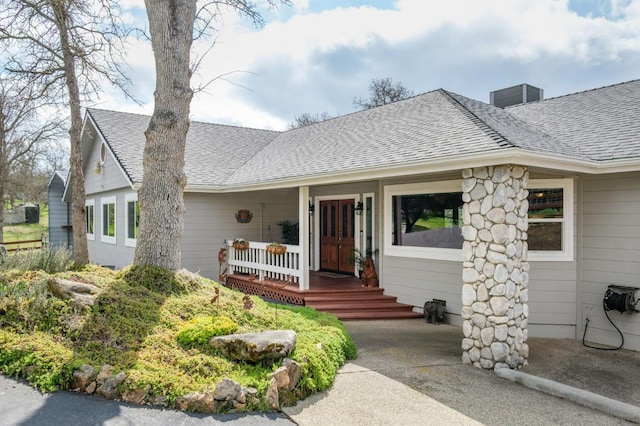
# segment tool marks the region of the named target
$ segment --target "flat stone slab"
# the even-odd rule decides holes
[[[258,362],[264,360],[276,360],[288,356],[295,346],[296,340],[296,333],[292,330],[271,330],[257,333],[234,334],[223,336],[215,336],[210,339],[209,344],[212,347],[220,350],[223,355],[229,359],[253,362]]]

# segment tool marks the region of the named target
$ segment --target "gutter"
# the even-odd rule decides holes
[[[391,166],[383,166],[337,173],[330,173],[292,177],[261,182],[210,186],[187,185],[184,192],[213,193],[244,192],[259,190],[278,189],[354,182],[448,172],[469,168],[507,164],[515,164],[544,169],[557,173],[570,174],[580,173],[597,175],[604,174],[640,171],[640,159],[636,158],[630,159],[604,161],[581,160],[549,154],[535,153],[517,148],[508,148],[495,151],[467,154],[429,161],[422,161],[411,163],[404,163]]]

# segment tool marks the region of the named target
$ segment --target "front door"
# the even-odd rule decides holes
[[[355,245],[355,200],[351,199],[345,199],[343,200],[329,200],[320,202],[320,257],[321,269],[352,274],[354,273],[354,264],[349,260]]]

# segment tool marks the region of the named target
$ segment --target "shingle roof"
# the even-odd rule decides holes
[[[566,149],[575,150],[574,156],[584,157],[594,161],[614,160],[640,157],[640,80],[632,81],[528,104],[506,108],[509,114],[536,127],[560,142]]]
[[[472,118],[444,90],[437,90],[399,102],[339,117],[283,133],[229,178],[228,184],[256,183],[281,179],[329,174],[399,165],[431,159],[471,153],[497,150],[508,146],[502,138]]]
[[[195,121],[191,122],[187,139],[185,157],[185,170],[188,179],[187,186],[200,186],[215,187],[223,184],[227,177],[246,162],[269,143],[279,132],[205,123]],[[149,116],[96,109],[91,108],[88,111],[119,162],[133,183],[142,183],[142,161],[145,138],[144,134],[149,122]]]
[[[354,172],[413,164],[460,156],[517,148],[525,152],[545,154],[567,159],[598,161],[640,157],[640,80],[528,104],[502,109],[440,89],[391,104],[338,117],[323,122],[284,132],[278,132],[196,122],[192,122],[188,136],[185,168],[188,178],[188,186],[218,188],[257,184],[292,179],[334,175],[343,172]],[[145,131],[150,117],[90,108],[90,114],[131,180],[136,184],[142,181],[142,158]]]

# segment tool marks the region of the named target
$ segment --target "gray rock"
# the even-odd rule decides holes
[[[277,388],[288,388],[290,381],[288,372],[285,366],[280,367],[269,376],[276,380]]]
[[[197,392],[196,393],[185,395],[184,398],[187,402],[188,409],[198,412],[209,413],[214,412],[215,402],[213,396],[208,392],[201,393]]]
[[[210,339],[209,345],[220,350],[224,356],[230,359],[243,361],[256,362],[264,360],[276,360],[288,356],[295,346],[296,338],[296,333],[292,330],[277,330],[257,333],[235,334],[223,336],[215,336]]]
[[[93,306],[95,298],[101,293],[102,289],[96,286],[91,284],[55,278],[52,278],[47,281],[47,288],[51,294],[60,299],[70,299],[75,306],[80,308]]]
[[[224,378],[222,381],[217,384],[214,390],[213,399],[220,401],[228,401],[233,400],[238,398],[242,391],[242,388],[240,384],[228,378]]]
[[[270,384],[267,388],[265,395],[265,401],[271,410],[279,410],[279,395],[277,383],[276,379],[272,377]]]
[[[108,399],[116,399],[119,395],[119,387],[122,382],[126,379],[126,374],[122,372],[113,377],[107,378],[101,386],[97,390],[97,394],[104,397]]]
[[[289,377],[290,382],[289,383],[289,390],[293,390],[297,385],[302,375],[302,369],[299,363],[289,358],[285,358],[282,364],[287,370]]]
[[[71,384],[71,389],[79,391],[85,391],[87,387],[93,378],[95,374],[95,369],[91,366],[86,364],[82,364],[78,370],[74,371]]]

